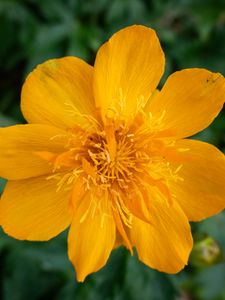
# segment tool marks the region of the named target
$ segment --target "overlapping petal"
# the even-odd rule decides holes
[[[87,125],[87,118],[83,116],[93,114],[94,108],[94,102],[92,94],[92,84],[93,68],[82,60],[75,57],[65,57],[63,58],[50,60],[38,66],[27,78],[22,89],[21,102],[22,111],[24,116],[29,123],[38,123],[55,125],[60,128],[73,128],[74,126],[79,124],[85,128]]]
[[[45,175],[40,177],[15,181],[8,181],[0,202],[0,223],[6,233],[13,237],[21,240],[44,241],[53,238],[67,228],[71,222],[72,216],[72,212],[70,204],[70,192],[63,188],[56,192],[57,187],[56,182],[53,178],[48,180]]]
[[[204,69],[187,69],[175,73],[170,76],[163,87],[161,91],[155,94],[147,105],[146,108],[152,115],[155,120],[160,120],[163,115],[160,127],[161,130],[168,129],[176,130],[176,137],[181,138],[193,135],[207,127],[214,119],[218,114],[222,108],[225,100],[225,79],[220,73],[213,73]]]
[[[44,160],[38,156],[36,152],[41,151],[46,151],[61,152],[65,151],[64,147],[68,140],[68,134],[64,131],[53,126],[45,125],[30,124],[28,125],[18,125],[5,128],[0,128],[0,176],[7,179],[16,180],[47,174],[52,172],[52,166],[50,165]]]
[[[115,244],[116,236],[116,230],[110,208],[107,205],[106,199],[98,199],[89,194],[87,198],[83,200],[75,215],[69,232],[68,241],[68,249],[69,257],[75,268],[78,281],[83,281],[87,275],[98,270],[105,265],[112,250]]]
[[[131,237],[133,245],[136,247],[139,259],[147,265],[162,272],[172,273],[176,273],[182,269],[187,263],[190,252],[192,248],[192,239],[190,227],[187,218],[177,203],[174,203],[168,207],[164,198],[152,187],[149,191],[152,196],[151,207],[151,220],[149,224],[135,217],[133,219],[133,224],[131,230]]]
[[[169,184],[170,189],[175,196],[177,201],[187,216],[190,221],[197,221],[209,217],[222,211],[225,207],[225,156],[215,147],[209,144],[200,141],[184,139],[176,142],[176,149],[190,149],[182,154],[183,158],[188,155],[189,159],[185,161],[185,159],[179,172],[179,176],[182,180],[178,180],[177,182],[171,181]],[[179,164],[171,164],[172,168],[176,169]]]
[[[148,99],[157,86],[164,70],[164,66],[165,62],[164,55],[157,37],[155,31],[147,27],[134,25],[121,30],[113,35],[98,51],[94,68],[94,92],[96,105],[101,108],[103,116],[106,114],[111,116],[119,113],[121,118],[131,118]]]

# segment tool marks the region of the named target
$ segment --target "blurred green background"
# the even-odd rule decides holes
[[[225,0],[171,0],[167,1],[159,0],[47,0],[0,0],[0,106],[0,126],[7,126],[24,122],[20,109],[20,91],[25,77],[36,65],[50,58],[72,55],[80,57],[93,64],[97,48],[117,30],[131,24],[143,24],[156,29],[167,58],[166,73],[162,81],[175,70],[192,67],[202,67],[225,74]],[[81,299],[106,300],[110,299],[155,300],[225,300],[225,265],[224,261],[225,245],[225,214],[222,213],[210,219],[192,226],[196,242],[190,265],[177,275],[166,275],[147,268],[137,260],[136,256],[130,257],[127,251],[122,248],[114,251],[106,267],[99,272],[88,277],[84,284],[76,284],[74,271],[67,258],[66,232],[48,243],[33,243],[16,241],[8,237],[2,232],[0,238],[0,300],[64,300]],[[199,134],[196,138],[215,144],[223,151],[225,147],[225,126],[224,113],[223,111],[210,127]],[[4,185],[4,180],[0,179],[0,193]]]

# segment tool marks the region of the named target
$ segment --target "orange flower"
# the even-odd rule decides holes
[[[225,207],[225,157],[214,146],[198,141],[185,138],[202,130],[210,124],[222,108],[225,98],[225,81],[222,75],[213,73],[204,69],[188,69],[174,73],[168,79],[161,91],[155,90],[164,71],[165,58],[154,30],[141,26],[130,26],[118,32],[98,50],[94,68],[77,58],[67,57],[48,61],[38,66],[28,77],[22,89],[22,113],[30,124],[14,126],[0,129],[0,176],[9,180],[0,202],[0,221],[5,232],[18,239],[45,241],[51,239],[70,226],[68,241],[69,257],[76,270],[78,280],[83,281],[87,275],[98,270],[104,266],[112,250],[122,244],[131,251],[135,246],[140,260],[152,268],[169,273],[175,273],[181,270],[187,262],[192,246],[192,239],[189,221],[197,221],[218,213]]]

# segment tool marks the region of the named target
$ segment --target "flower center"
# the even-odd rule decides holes
[[[82,159],[82,167],[87,174],[92,177],[92,182],[103,188],[115,187],[116,186],[124,189],[128,188],[130,182],[135,180],[135,172],[143,172],[143,166],[148,163],[150,159],[146,152],[138,146],[138,139],[135,134],[129,129],[123,127],[122,125],[117,128],[113,125],[109,125],[101,132],[89,136],[84,146],[86,150],[86,154]]]
[[[45,159],[53,165],[53,175],[47,177],[47,179],[55,179],[57,183],[57,192],[61,189],[67,189],[71,191],[71,201],[74,212],[81,202],[88,195],[94,202],[94,207],[100,207],[106,202],[110,207],[123,236],[123,223],[128,227],[132,227],[132,216],[134,215],[145,221],[149,221],[149,215],[151,210],[152,192],[158,195],[164,200],[166,205],[170,205],[173,201],[173,197],[169,189],[169,182],[172,181],[182,180],[178,174],[183,165],[177,164],[175,168],[170,166],[170,161],[176,161],[181,162],[180,153],[188,149],[178,149],[174,148],[173,133],[171,130],[160,130],[159,124],[155,122],[151,115],[147,116],[143,113],[139,113],[131,123],[119,120],[119,118],[109,118],[106,123],[99,123],[95,120],[89,118],[90,126],[86,129],[78,127],[68,131],[67,141],[64,153],[39,152],[38,155]],[[61,136],[52,138],[63,138]]]

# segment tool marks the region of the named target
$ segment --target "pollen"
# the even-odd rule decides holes
[[[132,123],[128,123],[120,119],[117,113],[112,114],[108,116],[105,122],[99,123],[92,117],[87,119],[89,124],[85,129],[79,126],[68,131],[68,140],[65,146],[65,152],[61,153],[40,152],[36,153],[51,164],[53,174],[47,177],[48,180],[56,179],[56,193],[62,189],[71,189],[72,193],[71,207],[75,208],[77,205],[78,193],[80,199],[84,198],[86,194],[94,192],[99,197],[99,203],[91,206],[101,208],[101,199],[108,198],[108,203],[114,211],[118,213],[123,224],[127,227],[132,227],[132,213],[131,204],[135,199],[146,206],[145,210],[149,210],[149,204],[151,200],[147,190],[149,186],[161,193],[165,200],[165,205],[170,206],[173,202],[173,196],[170,191],[168,185],[169,180],[175,181],[182,180],[179,174],[183,164],[179,164],[173,171],[170,167],[170,162],[164,157],[167,155],[176,157],[177,153],[173,151],[174,141],[170,139],[165,142],[165,136],[171,136],[171,130],[160,131],[154,121],[153,117],[141,112],[137,114]],[[177,152],[185,152],[189,149],[178,149]],[[166,111],[163,111],[160,121],[162,122]],[[61,139],[59,135],[51,139]],[[145,211],[145,217],[148,218],[149,214]],[[81,217],[82,222],[86,215]]]

